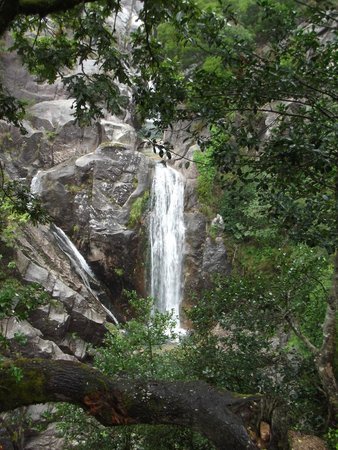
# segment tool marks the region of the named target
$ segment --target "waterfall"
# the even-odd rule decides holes
[[[91,284],[99,285],[99,282],[96,278],[85,259],[77,249],[73,243],[63,231],[62,229],[58,227],[54,224],[51,225],[51,230],[55,238],[57,243],[60,248],[66,255],[70,261],[73,267],[76,272],[81,278],[89,292],[99,301],[106,312],[113,320],[117,325],[118,322],[115,316],[109,309],[104,306],[96,294],[92,289]]]
[[[42,189],[41,182],[41,177],[43,176],[43,172],[39,170],[34,177],[33,177],[31,181],[30,192],[36,196],[38,196],[40,193]]]
[[[156,306],[159,311],[173,311],[174,317],[177,317],[177,327],[179,330],[179,310],[182,292],[182,279],[183,259],[185,232],[184,221],[184,179],[180,173],[171,168],[160,163],[155,166],[155,172],[152,185],[151,196],[150,234],[151,268],[150,280],[151,286],[150,293],[156,302]]]
[[[77,249],[73,243],[61,228],[57,227],[55,224],[51,224],[51,229],[57,241],[59,246],[71,261],[73,266],[78,274],[83,280],[86,286],[88,285],[88,277],[94,278],[94,275],[85,259]]]

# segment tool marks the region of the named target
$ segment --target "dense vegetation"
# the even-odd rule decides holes
[[[179,122],[184,123],[188,138],[198,140],[202,152],[194,156],[200,173],[198,190],[200,201],[210,218],[219,213],[223,219],[222,233],[232,258],[232,277],[215,279],[213,288],[203,293],[195,293],[196,305],[189,313],[194,331],[175,348],[166,348],[166,329],[170,316],[150,315],[149,300],[135,303],[135,319],[125,325],[125,331],[109,328],[104,348],[94,350],[96,367],[113,378],[123,372],[132,379],[137,375],[145,379],[202,380],[216,386],[244,394],[260,392],[286,403],[290,428],[328,436],[334,446],[334,426],[337,409],[337,390],[334,365],[338,270],[337,241],[338,236],[337,115],[337,14],[331,1],[269,0],[211,1],[145,1],[140,15],[143,22],[123,51],[117,47],[116,34],[106,26],[107,17],[119,11],[119,1],[101,1],[89,3],[73,1],[70,8],[55,1],[55,9],[42,9],[43,2],[19,1],[0,31],[10,24],[14,40],[13,47],[22,57],[29,70],[41,79],[54,82],[59,76],[75,99],[74,114],[80,125],[99,119],[105,110],[116,112],[125,105],[115,82],[132,85],[135,93],[135,115],[140,123],[147,118],[155,118],[155,126],[161,131]],[[61,428],[68,438],[69,447],[89,449],[99,444],[104,448],[133,449],[208,449],[211,445],[190,430],[156,429],[145,427],[108,431],[70,405],[61,409]],[[10,223],[12,213],[35,219],[41,215],[38,204],[27,209],[27,201],[17,202],[19,187],[2,185],[13,193],[2,205],[3,222]],[[22,128],[23,105],[2,88],[0,94],[0,117]],[[102,72],[91,76],[84,72],[68,75],[78,60],[83,67],[87,58],[95,58]],[[1,315],[14,314],[7,308],[11,298],[6,281],[1,284]],[[45,13],[66,9],[45,20]],[[171,151],[169,144],[163,143],[164,154]],[[221,231],[209,229],[211,237]],[[22,199],[33,201],[26,192]],[[129,66],[139,67],[136,74]]]

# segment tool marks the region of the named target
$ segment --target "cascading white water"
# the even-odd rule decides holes
[[[180,173],[171,168],[160,163],[155,166],[155,172],[152,185],[151,200],[150,233],[151,263],[151,272],[150,276],[151,288],[151,296],[155,299],[157,309],[162,312],[167,311],[173,311],[174,317],[177,317],[177,328],[179,328],[179,310],[182,292],[182,274],[185,233],[184,220],[184,179]]]
[[[60,247],[70,260],[73,266],[84,281],[86,286],[88,285],[88,275],[90,278],[94,278],[94,275],[88,264],[85,259],[77,249],[76,247],[62,229],[53,224],[51,227],[51,230],[55,237]]]
[[[77,249],[73,243],[63,231],[62,229],[58,227],[54,224],[51,225],[51,230],[60,248],[67,256],[71,262],[72,265],[77,274],[80,276],[89,292],[99,301],[106,312],[113,320],[118,325],[118,321],[112,312],[102,304],[96,294],[93,290],[91,286],[91,281],[98,285],[99,283],[86,261],[79,251]]]
[[[41,182],[41,177],[43,174],[43,172],[39,170],[36,174],[32,179],[31,181],[30,192],[35,195],[38,196],[40,193],[42,189]]]

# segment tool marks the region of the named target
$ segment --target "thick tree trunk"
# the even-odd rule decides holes
[[[82,364],[69,361],[56,361],[37,359],[20,359],[12,361],[7,361],[0,366],[0,412],[11,410],[17,407],[36,403],[57,402],[67,402],[79,405],[86,410],[105,426],[140,424],[166,424],[190,427],[204,435],[220,450],[253,450],[258,448],[249,437],[246,427],[252,430],[259,427],[260,420],[270,419],[262,416],[263,397],[238,397],[228,392],[221,392],[202,382],[178,382],[129,380],[124,378],[111,380],[96,370]],[[271,420],[277,408],[270,403],[269,415]],[[13,367],[18,368],[20,376],[15,379]]]

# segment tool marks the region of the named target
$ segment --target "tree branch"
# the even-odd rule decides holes
[[[86,3],[93,0],[19,0],[18,13],[26,15],[37,14],[41,16],[44,16],[48,14],[71,9],[78,5]]]
[[[239,398],[228,392],[218,391],[205,383],[197,381],[187,382],[179,382],[130,380],[123,378],[111,380],[100,372],[83,364],[64,360],[55,361],[39,359],[20,359],[4,362],[0,369],[0,412],[11,410],[17,407],[36,403],[57,402],[67,402],[79,405],[86,410],[105,426],[140,424],[169,424],[189,427],[208,437],[218,450],[253,450],[257,448],[248,435],[241,417],[247,418],[255,409],[259,410],[261,397]],[[17,368],[22,377],[13,377],[13,367]]]
[[[318,350],[316,346],[313,345],[310,341],[302,332],[299,326],[296,322],[295,319],[290,316],[290,312],[288,312],[284,317],[287,322],[290,326],[293,331],[296,335],[303,343],[312,354],[316,356],[318,354]]]
[[[96,0],[0,0],[0,36],[8,29],[11,23],[15,18],[17,16],[21,14],[26,15],[38,14],[42,17],[52,13],[69,10],[78,5],[94,1]],[[120,0],[116,1],[120,3]]]

